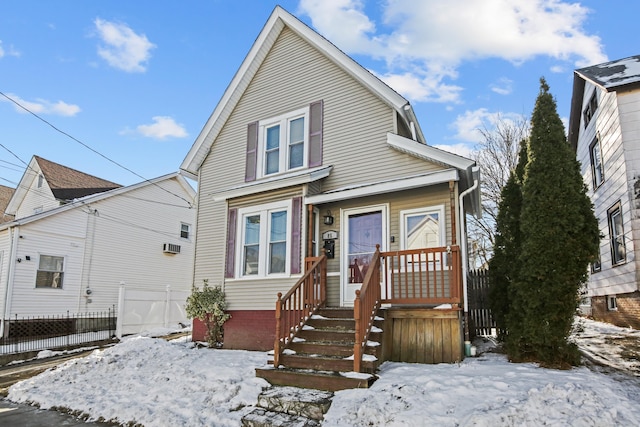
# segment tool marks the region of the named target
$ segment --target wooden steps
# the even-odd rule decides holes
[[[335,391],[350,388],[367,388],[376,380],[374,374],[380,362],[379,352],[380,346],[367,346],[362,365],[365,373],[353,373],[353,352],[355,333],[355,323],[352,309],[342,308],[323,308],[310,318],[305,326],[289,344],[280,359],[280,366],[260,369],[256,369],[256,375],[263,378],[275,385],[285,385],[331,391]],[[382,342],[382,332],[371,333],[370,341]]]

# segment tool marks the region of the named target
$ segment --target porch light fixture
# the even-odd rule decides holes
[[[332,215],[330,210],[327,210],[327,214],[323,217],[323,221],[325,225],[332,225],[334,221],[334,217]]]

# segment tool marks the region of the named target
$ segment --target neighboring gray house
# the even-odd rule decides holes
[[[182,175],[174,173],[125,187],[38,157],[34,156],[5,209],[5,217],[14,219],[0,224],[0,317],[2,321],[2,333],[6,333],[6,321],[14,317],[52,315],[105,311],[114,307],[119,312],[124,334],[163,326],[165,314],[170,313],[174,325],[187,321],[184,311],[184,302],[191,288],[195,224],[195,191]],[[170,308],[156,302],[157,297],[166,301],[168,293],[175,293]],[[135,297],[141,304],[132,304],[133,292],[139,292]]]
[[[582,165],[582,173],[598,218],[602,236],[599,260],[592,264],[586,291],[586,309],[590,311],[595,319],[605,321],[626,327],[631,326],[640,329],[640,243],[640,55],[575,70],[569,129],[569,139]]]

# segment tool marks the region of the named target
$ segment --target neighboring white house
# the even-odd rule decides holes
[[[640,215],[640,55],[575,70],[569,129],[569,139],[582,165],[582,173],[598,219],[602,238],[600,248],[600,259],[592,264],[587,289],[592,314],[596,319],[610,322],[622,326],[640,328]]]
[[[100,312],[115,308],[119,313],[119,322],[124,321],[124,334],[185,321],[184,304],[192,286],[194,249],[195,191],[182,175],[174,173],[125,187],[34,156],[4,212],[5,217],[13,215],[15,219],[0,224],[0,317],[4,334],[7,320],[14,317]]]

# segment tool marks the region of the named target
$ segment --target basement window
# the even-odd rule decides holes
[[[606,297],[608,311],[617,311],[618,307],[617,306],[617,300],[615,295],[610,295]]]

